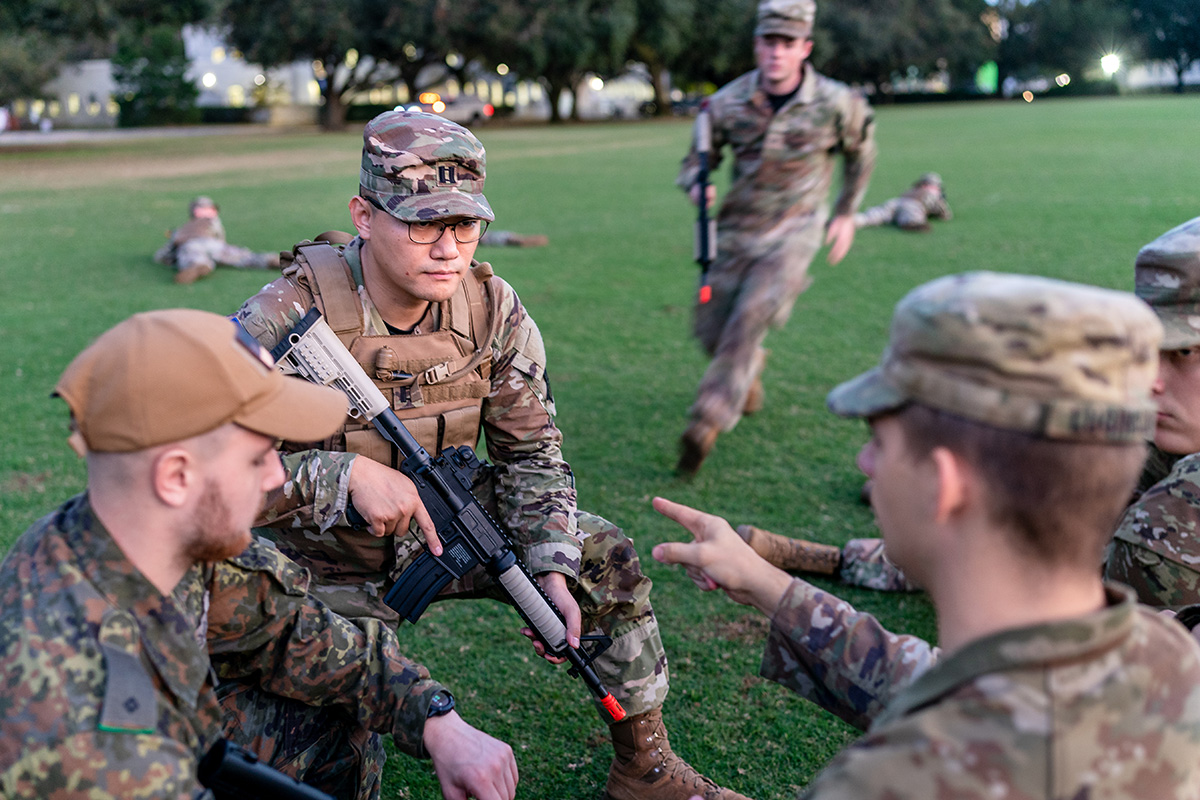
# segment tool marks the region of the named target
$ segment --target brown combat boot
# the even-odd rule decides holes
[[[737,528],[737,533],[765,560],[781,569],[831,575],[837,574],[841,563],[841,549],[835,546],[789,538],[749,525],[742,525]]]
[[[765,394],[761,379],[761,377],[755,379],[746,397],[742,413],[745,416],[753,415],[762,409],[764,404]]]
[[[191,284],[213,273],[214,267],[208,264],[196,264],[181,270],[177,271],[174,277],[174,282],[178,284]]]
[[[508,242],[511,246],[524,247],[541,247],[549,244],[548,236],[537,234],[523,235],[513,234]]]
[[[699,773],[671,750],[660,708],[627,719],[610,726],[615,755],[609,774],[602,800],[688,800],[695,796],[710,800],[749,800],[742,795],[719,786]]]
[[[762,382],[762,374],[765,367],[765,362],[770,351],[761,347],[755,354],[755,378],[744,402],[742,413],[745,416],[753,415],[761,410],[764,404],[765,394]]]
[[[681,437],[681,455],[676,467],[676,471],[683,476],[689,477],[695,474],[713,447],[720,431],[716,426],[699,423],[692,423]]]

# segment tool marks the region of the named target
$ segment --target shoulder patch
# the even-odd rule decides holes
[[[151,733],[155,731],[157,719],[157,693],[150,673],[139,657],[138,629],[132,618],[125,612],[113,608],[105,616],[100,625],[99,643],[103,656],[106,674],[105,690],[98,727],[102,731],[125,733]]]

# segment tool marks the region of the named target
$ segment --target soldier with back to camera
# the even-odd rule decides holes
[[[862,460],[874,481],[873,506],[892,559],[927,590],[937,613],[938,648],[918,638],[887,632],[872,616],[762,560],[724,520],[657,497],[654,508],[689,529],[695,540],[655,546],[655,559],[684,565],[695,583],[757,608],[772,620],[761,672],[867,732],[815,777],[804,797],[902,800],[1012,798],[1182,800],[1200,794],[1200,648],[1182,625],[1139,605],[1129,588],[1103,583],[1096,568],[1115,521],[1137,479],[1156,417],[1151,392],[1162,328],[1148,306],[1130,294],[1028,276],[975,273],[941,278],[911,291],[896,307],[888,346],[878,367],[832,390],[827,403],[837,415],[866,419],[872,433]]]

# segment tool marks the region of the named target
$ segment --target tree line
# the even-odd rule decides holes
[[[249,62],[268,68],[298,61],[313,61],[321,87],[323,122],[332,129],[343,125],[347,103],[356,94],[380,85],[403,84],[414,97],[428,65],[440,65],[464,81],[472,71],[506,65],[512,74],[538,81],[548,93],[553,120],[558,118],[559,100],[589,75],[616,76],[631,62],[644,63],[654,80],[657,112],[669,114],[671,86],[706,92],[751,68],[755,0],[316,0],[179,0],[150,5],[137,0],[6,0],[0,7],[0,106],[18,98],[36,98],[63,64],[86,58],[112,58],[123,118],[136,122],[140,112],[193,102],[197,91],[184,78],[187,64],[179,29],[186,24],[211,26]],[[1000,80],[1061,73],[1084,75],[1105,52],[1170,62],[1182,90],[1182,76],[1200,54],[1200,3],[1195,0],[819,0],[812,59],[818,69],[843,81],[869,86],[876,102],[885,101],[899,80],[945,75],[951,89],[970,89],[981,64],[995,62]]]

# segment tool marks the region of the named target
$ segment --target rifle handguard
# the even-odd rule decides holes
[[[567,645],[565,618],[516,557],[505,534],[471,492],[471,478],[481,463],[469,447],[447,448],[435,460],[408,432],[380,391],[314,307],[271,353],[282,368],[317,383],[336,387],[349,397],[352,416],[364,416],[405,456],[399,469],[412,480],[444,546],[441,557],[423,552],[385,595],[384,602],[410,621],[415,621],[445,585],[481,563],[498,581],[517,610],[552,656],[566,657],[572,665],[571,674],[579,676],[615,721],[626,714],[601,682],[590,662],[607,644],[589,653]]]

